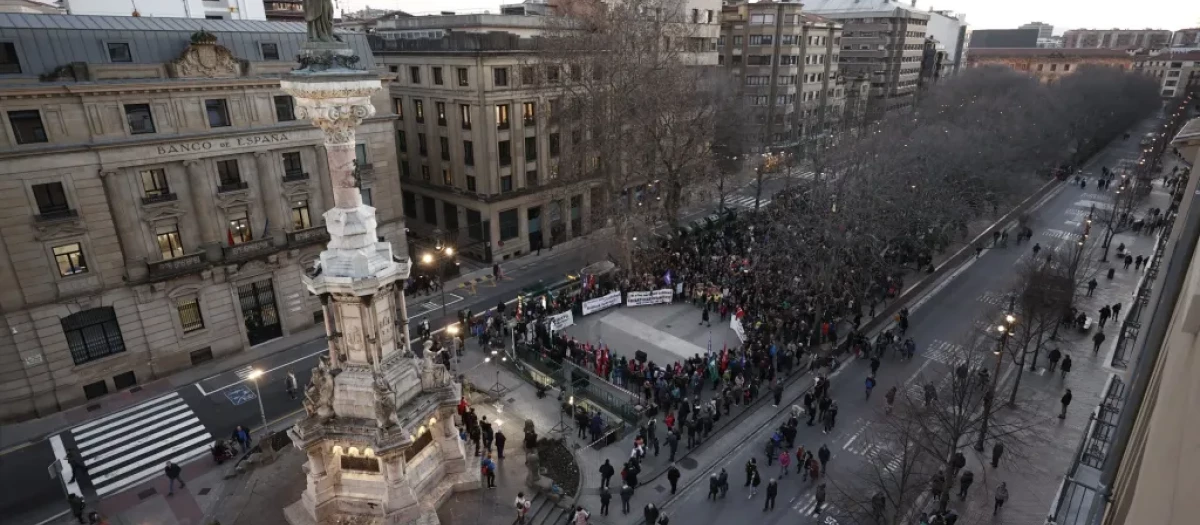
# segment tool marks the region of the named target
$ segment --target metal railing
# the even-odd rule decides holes
[[[208,266],[204,252],[199,252],[170,259],[147,263],[148,275],[151,279],[159,279],[202,270]]]
[[[225,260],[239,260],[246,259],[274,252],[275,250],[272,237],[262,239],[254,240],[228,247],[223,248]]]
[[[287,241],[289,246],[300,246],[328,241],[329,237],[328,232],[324,226],[315,226],[304,229],[291,232],[287,232]]]
[[[1104,399],[1098,407],[1093,412],[1088,430],[1085,435],[1079,457],[1080,463],[1098,469],[1102,468],[1107,458],[1113,435],[1118,421],[1118,417],[1125,401],[1126,385],[1116,374],[1111,374],[1108,380]]]

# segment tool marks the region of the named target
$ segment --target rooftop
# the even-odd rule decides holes
[[[1131,54],[1121,50],[1111,49],[1082,48],[979,48],[971,47],[968,58],[989,57],[1009,57],[1013,56],[1054,58],[1058,57],[1103,58],[1107,57],[1116,58],[1131,58]]]
[[[824,15],[842,15],[874,13],[894,13],[898,11],[906,12],[911,17],[921,19],[929,19],[929,14],[926,10],[915,8],[911,2],[900,2],[893,0],[805,0],[803,4],[804,11]]]
[[[1144,54],[1136,56],[1136,60],[1140,62],[1145,61],[1200,61],[1200,51],[1195,50],[1191,50],[1184,52],[1171,52],[1168,48],[1159,53],[1153,54]]]

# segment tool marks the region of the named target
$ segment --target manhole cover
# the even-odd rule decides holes
[[[694,459],[689,457],[680,459],[677,463],[682,469],[691,470],[698,468],[698,462]]]
[[[655,491],[659,493],[663,493],[667,490],[664,486],[660,485],[656,485],[654,488]]]

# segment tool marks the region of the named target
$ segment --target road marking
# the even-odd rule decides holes
[[[76,481],[67,483],[68,480],[73,478],[73,467],[66,461],[67,455],[66,450],[60,435],[56,434],[50,438],[50,443],[54,454],[58,462],[60,481],[66,488],[69,494],[71,493],[82,496],[82,492]],[[42,523],[46,523],[53,520],[52,519]]]
[[[195,383],[196,387],[200,392],[205,397],[242,384],[247,380],[239,375],[240,380],[210,391],[206,391],[201,384],[203,380]],[[263,373],[264,376],[269,373],[292,365],[296,363],[327,352],[326,348],[313,353],[306,355],[283,364],[266,370]]]

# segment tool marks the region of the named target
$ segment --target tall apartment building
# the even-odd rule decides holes
[[[0,19],[0,248],[0,414],[3,421],[43,415],[313,326],[320,318],[320,301],[306,292],[300,277],[318,256],[326,236],[321,213],[333,203],[322,132],[294,115],[292,98],[279,89],[280,76],[291,70],[307,34],[303,23],[51,15],[4,15]],[[358,128],[358,158],[365,200],[377,207],[382,237],[403,241],[390,97],[382,93],[375,102],[379,112]],[[342,35],[368,68],[375,65],[364,36]]]
[[[1163,97],[1181,97],[1190,92],[1200,92],[1200,51],[1192,51],[1180,53],[1172,53],[1165,51],[1150,55],[1141,55],[1134,58],[1133,69],[1152,77],[1160,83],[1160,92]]]
[[[1171,46],[1174,47],[1200,48],[1200,28],[1189,28],[1176,31],[1172,37]]]
[[[1117,29],[1076,29],[1066,31],[1063,36],[1063,48],[1069,49],[1074,48],[1133,49],[1157,49],[1169,46],[1174,34],[1168,30],[1145,29],[1135,30]]]
[[[265,19],[271,21],[291,21],[304,22],[304,17],[303,0],[263,0],[265,11]]]
[[[929,19],[926,28],[926,38],[934,38],[939,46],[944,50],[944,57],[943,76],[952,75],[960,70],[964,60],[967,42],[967,26],[965,14],[945,10],[935,11],[931,9],[928,13]]]
[[[910,4],[903,4],[887,0],[813,0],[804,3],[804,11],[831,19],[843,25],[839,67],[846,76],[866,75],[871,81],[870,99],[867,110],[870,114],[907,109],[912,106],[919,83],[929,14],[917,10]]]
[[[1039,22],[1031,22],[1018,26],[1018,29],[1034,29],[1038,30],[1037,39],[1048,39],[1052,37],[1054,26],[1051,24]]]
[[[722,13],[721,36],[718,41],[719,63],[728,69],[761,126],[757,143],[770,148],[784,148],[793,145],[841,118],[845,105],[845,84],[838,71],[838,57],[842,26],[827,19],[803,13],[801,4],[790,2],[758,2],[725,7]]]
[[[111,16],[124,17],[130,16],[153,17],[191,18],[218,20],[266,20],[266,8],[264,0],[139,0],[135,2],[128,0],[63,0],[63,6],[69,15]]]

